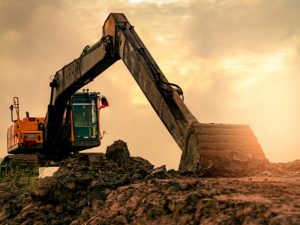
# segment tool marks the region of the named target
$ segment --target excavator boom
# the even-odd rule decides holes
[[[169,83],[134,30],[124,15],[125,14],[111,13],[103,27],[103,36],[101,40],[91,47],[86,47],[80,57],[58,71],[50,85],[52,87],[51,98],[46,123],[46,142],[50,144],[57,141],[61,132],[57,132],[62,124],[64,110],[67,102],[71,95],[79,89],[91,81],[119,59],[122,59],[158,115],[182,150],[186,144],[184,138],[187,134],[190,124],[197,121],[185,106],[180,96],[181,90],[178,86]]]

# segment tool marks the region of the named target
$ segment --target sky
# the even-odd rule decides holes
[[[25,111],[29,111],[31,116],[45,116],[50,96],[50,78],[55,72],[80,55],[84,46],[93,44],[101,38],[103,24],[110,12],[121,12],[125,14],[170,82],[179,84],[184,89],[185,103],[200,123],[213,123],[249,124],[254,132],[268,159],[274,162],[284,162],[300,159],[300,87],[300,1],[296,0],[151,0],[25,0],[0,0],[0,72],[1,76],[0,115],[0,157],[6,155],[6,130],[11,124],[9,107],[14,96],[19,96],[21,116],[25,116]],[[94,151],[105,152],[107,146],[120,139],[127,142],[131,155],[144,157],[157,166],[165,165],[169,168],[178,168],[181,151],[149,104],[122,61],[118,61],[86,87],[92,90],[99,91],[108,98],[110,106],[101,111],[101,127],[105,134],[102,145]]]

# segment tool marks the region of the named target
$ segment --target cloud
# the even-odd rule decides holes
[[[295,0],[276,0],[271,2],[262,0],[255,0],[253,1],[212,1],[208,3],[205,1],[193,1],[189,7],[190,15],[190,20],[186,28],[186,36],[194,52],[204,57],[215,56],[220,54],[225,55],[233,55],[242,51],[251,52],[269,51],[279,46],[277,44],[291,38],[295,35],[299,35],[300,30],[299,25],[299,14],[300,2]]]

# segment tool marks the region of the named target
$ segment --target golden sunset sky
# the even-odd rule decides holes
[[[50,76],[66,64],[79,56],[84,46],[92,44],[99,40],[102,34],[102,25],[110,12],[123,12],[127,17],[168,79],[182,87],[185,94],[185,103],[200,122],[215,123],[249,124],[253,130],[269,161],[291,161],[300,158],[300,11],[300,1],[294,0],[125,0],[0,0],[0,45],[1,103],[0,156],[6,155],[6,130],[11,124],[9,107],[14,96],[19,96],[22,117],[28,110],[32,116],[45,116],[50,95]],[[168,168],[178,168],[181,152],[127,70],[121,60],[106,71],[87,87],[91,90],[99,91],[108,98],[110,106],[101,112],[102,129],[107,132],[101,145],[97,150],[103,152],[115,140],[121,139],[127,142],[131,155],[144,157],[157,166],[166,164]]]

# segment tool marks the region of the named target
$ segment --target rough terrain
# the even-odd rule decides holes
[[[300,224],[300,159],[290,163],[269,163],[260,168],[253,168],[246,177],[225,178],[207,177],[203,173],[201,177],[190,174],[181,174],[175,170],[167,171],[164,166],[154,168],[147,160],[137,157],[130,157],[126,143],[119,141],[108,147],[106,154],[98,154],[76,155],[62,162],[59,169],[53,176],[42,179],[35,179],[23,177],[8,178],[0,182],[0,224],[116,224],[250,224]]]

